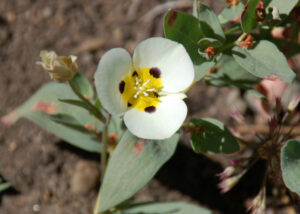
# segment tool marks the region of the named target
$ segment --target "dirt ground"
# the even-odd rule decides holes
[[[164,0],[143,1],[139,0],[21,0],[0,0],[0,116],[8,113],[28,99],[35,91],[45,83],[50,81],[49,76],[34,63],[39,59],[39,53],[41,49],[54,50],[60,55],[77,55],[80,70],[86,74],[91,81],[98,62],[104,52],[114,47],[122,47],[127,49],[132,53],[137,43],[150,36],[163,36],[162,17],[167,8],[160,10],[154,10],[157,6],[168,2]],[[99,186],[98,181],[100,177],[99,164],[100,157],[82,151],[71,146],[26,120],[22,120],[11,127],[6,127],[0,123],[0,174],[7,180],[11,182],[14,188],[4,194],[0,204],[0,214],[30,214],[34,213],[51,214],[82,214],[91,213]],[[135,196],[139,200],[186,201],[213,209],[222,213],[245,213],[244,200],[248,197],[254,196],[258,190],[255,185],[259,182],[261,169],[264,163],[259,163],[247,178],[251,182],[243,182],[231,192],[222,196],[216,186],[218,181],[215,175],[222,170],[221,165],[193,152],[189,147],[189,143],[185,135],[174,156],[159,172],[155,178]],[[234,107],[245,112],[247,108],[246,103],[241,98],[240,90],[225,88],[221,89],[200,85],[190,91],[188,100],[190,116],[201,117],[213,117],[226,121],[234,103]],[[175,8],[183,10],[191,10],[192,1],[181,1]],[[213,1],[206,1],[218,11],[223,6]],[[169,1],[168,7],[174,7]]]

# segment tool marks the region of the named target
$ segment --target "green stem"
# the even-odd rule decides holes
[[[235,46],[236,44],[235,40],[234,42],[229,43],[223,46],[220,50],[220,52],[222,52]]]
[[[108,114],[106,121],[103,127],[102,139],[102,143],[101,158],[101,179],[103,182],[104,175],[106,170],[107,162],[107,152],[108,136],[108,126],[112,115]]]
[[[105,123],[106,120],[102,113],[88,100],[86,98],[85,99],[83,95],[79,93],[73,84],[72,81],[68,81],[71,88],[76,95],[89,106],[92,110],[94,114],[98,119],[104,123]]]
[[[223,46],[220,50],[220,52],[222,52],[233,47],[238,44],[242,41],[243,41],[244,38],[248,35],[247,33],[243,33],[236,41],[229,43]]]
[[[239,25],[237,25],[231,28],[225,32],[225,35],[229,35],[240,30],[241,30],[241,26]]]

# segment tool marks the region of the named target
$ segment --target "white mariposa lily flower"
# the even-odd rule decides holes
[[[192,83],[194,79],[194,71],[193,64],[188,54],[183,46],[176,42],[163,38],[156,37],[145,40],[138,45],[135,49],[132,60],[130,55],[125,49],[117,48],[110,50],[104,54],[99,63],[95,76],[95,84],[99,98],[104,108],[113,115],[124,115],[124,122],[128,129],[135,135],[141,138],[148,139],[163,139],[168,138],[174,134],[180,127],[185,119],[187,114],[187,106],[183,100],[186,96],[184,92]]]

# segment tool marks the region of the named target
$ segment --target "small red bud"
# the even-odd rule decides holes
[[[254,38],[249,34],[245,40],[241,42],[240,43],[241,48],[242,47],[246,47],[249,48],[253,47],[253,44]]]
[[[210,57],[211,57],[215,56],[216,52],[215,54],[214,47],[210,46],[208,47],[204,50],[204,54],[205,53]]]
[[[266,16],[265,7],[264,9],[263,3],[264,2],[260,1],[257,6],[256,8],[257,20],[258,21],[263,21],[265,16]]]

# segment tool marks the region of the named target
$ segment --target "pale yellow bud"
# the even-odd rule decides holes
[[[53,51],[46,51],[44,50],[40,52],[41,61],[36,62],[36,64],[40,65],[47,71],[48,71],[51,78],[56,80],[60,82],[64,82],[72,79],[77,72],[78,70],[78,66],[76,62],[75,62],[77,58],[76,56],[67,56],[69,57],[63,56],[57,56],[57,54]]]

